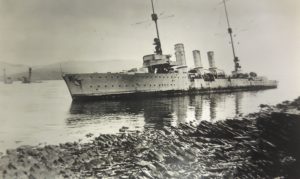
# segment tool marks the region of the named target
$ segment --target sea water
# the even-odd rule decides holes
[[[0,84],[0,152],[23,145],[29,145],[40,146],[50,144],[58,144],[62,142],[66,142],[83,141],[87,140],[86,134],[92,134],[95,136],[101,133],[108,133],[106,134],[118,133],[123,126],[128,127],[130,131],[143,130],[147,130],[147,128],[160,128],[167,125],[171,125],[175,126],[182,122],[194,122],[198,123],[203,120],[214,122],[259,111],[259,104],[269,104],[274,105],[285,100],[290,100],[294,99],[300,95],[300,87],[281,85],[276,89],[257,91],[216,94],[202,95],[188,95],[169,97],[141,98],[128,100],[103,100],[88,102],[73,102],[64,81],[44,81],[40,83],[23,84],[19,82],[15,82],[12,84]]]

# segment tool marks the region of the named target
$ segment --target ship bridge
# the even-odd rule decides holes
[[[178,64],[174,61],[171,61],[171,55],[154,54],[150,54],[143,57],[143,66],[144,68],[148,68],[148,72],[151,73],[169,73],[172,69],[172,67],[177,65]]]

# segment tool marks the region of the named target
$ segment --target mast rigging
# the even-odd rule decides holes
[[[228,11],[227,12],[226,0],[222,0],[224,5],[224,7],[226,18],[228,28],[228,32],[230,36],[231,44],[234,60],[234,64],[235,64],[234,68],[234,72],[237,73],[241,68],[240,64],[239,63],[239,59],[236,55],[236,53],[234,43],[233,37],[232,35],[233,31],[230,25]]]

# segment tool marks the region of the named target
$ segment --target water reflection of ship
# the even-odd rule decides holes
[[[208,95],[198,95],[191,97],[191,106],[194,106],[195,108],[195,119],[196,121],[207,120],[213,121],[217,120],[218,105],[223,104],[225,104],[227,97],[228,99],[228,94],[210,94]],[[206,106],[207,105],[209,109],[209,116],[203,116],[204,106]],[[238,93],[233,93],[234,95]]]
[[[236,92],[238,93],[224,94],[196,95],[159,98],[138,99],[134,100],[102,101],[87,101],[83,102],[73,101],[71,105],[70,112],[71,117],[67,121],[67,123],[76,123],[77,120],[93,120],[95,117],[100,118],[106,116],[139,116],[144,119],[146,126],[144,127],[154,127],[158,128],[167,125],[176,125],[183,122],[208,120],[213,122],[218,120],[222,120],[229,114],[235,115],[241,113],[241,109],[243,92]],[[235,104],[230,107],[228,105],[232,102]]]
[[[235,114],[238,115],[242,114],[242,108],[241,110],[242,104],[243,93],[241,92],[239,92],[235,94]]]
[[[194,106],[195,108],[195,119],[198,120],[196,121],[201,120],[203,112],[203,104],[204,96],[202,95],[197,95],[195,96],[191,96],[190,99],[189,104],[190,106]]]
[[[88,101],[82,102],[73,101],[71,105],[70,112],[71,115],[86,115],[85,120],[89,116],[97,116],[97,117],[113,115],[133,115],[131,116],[139,115],[143,117],[147,125],[157,127],[166,125],[170,125],[172,123],[184,122],[184,120],[186,117],[188,98],[187,96],[183,97],[166,98],[160,98],[148,99],[141,100],[139,99],[135,100],[103,101]],[[70,117],[67,122],[75,122]]]

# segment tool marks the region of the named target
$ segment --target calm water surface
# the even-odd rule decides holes
[[[2,152],[9,148],[14,148],[21,145],[35,145],[56,144],[69,141],[87,140],[85,135],[89,133],[96,135],[100,133],[118,133],[121,127],[126,126],[131,130],[142,130],[153,127],[159,128],[165,125],[176,125],[181,122],[193,121],[198,122],[205,120],[214,122],[239,115],[259,111],[258,104],[275,104],[285,100],[291,100],[300,95],[300,87],[287,88],[287,85],[281,85],[278,89],[253,92],[242,92],[222,94],[201,95],[143,99],[138,99],[123,101],[73,102],[72,101],[67,88],[63,81],[46,81],[42,83],[22,84],[17,82],[11,85],[0,84],[0,151]]]

